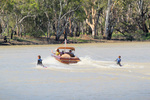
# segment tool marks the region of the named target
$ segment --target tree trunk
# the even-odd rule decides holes
[[[70,17],[69,18],[69,32],[71,37],[73,37],[72,30],[72,23]]]
[[[107,11],[106,9],[106,14],[105,27],[105,31],[104,38],[108,39],[109,40],[112,38],[110,37],[112,33],[110,33],[111,31],[110,23],[111,25],[110,20],[110,12],[112,0],[108,0]]]
[[[95,34],[98,35],[97,28],[98,23],[100,16],[100,15],[102,12],[103,8],[102,8],[98,10],[98,15],[95,25]]]
[[[2,27],[0,22],[0,33],[2,33]]]
[[[80,28],[80,22],[78,22],[77,27],[77,32],[76,36],[79,36],[81,31]]]
[[[146,24],[144,19],[142,27],[143,28],[143,32],[148,33],[148,29]]]
[[[110,27],[109,30],[108,34],[109,33],[107,37],[108,40],[111,40],[113,30],[111,25]]]
[[[47,32],[47,41],[49,44],[50,36],[50,21],[48,21]]]
[[[14,33],[13,29],[11,29],[11,39],[13,39],[13,33]]]
[[[49,16],[47,12],[45,12],[45,14],[48,20],[47,23],[48,21],[47,28],[47,41],[49,41],[50,35],[50,21]]]
[[[64,35],[64,41],[66,39],[67,41],[67,28],[65,28]]]
[[[138,7],[139,5],[139,11],[142,23],[141,21],[141,24],[143,32],[148,33],[148,29],[146,24],[145,21],[145,17],[144,19],[146,12],[144,13],[143,7],[143,3],[144,1],[143,0],[139,0],[138,5],[139,3]]]
[[[94,25],[91,26],[92,32],[92,36],[94,36],[95,38],[96,34],[96,29]]]
[[[49,31],[50,33],[49,29],[50,23],[48,21],[47,32],[47,40],[49,37]]]
[[[22,27],[20,27],[20,35],[22,38]]]
[[[6,26],[4,20],[3,21],[4,17],[4,15],[1,19],[1,26],[2,30],[1,34],[3,34],[5,31]]]
[[[56,34],[55,40],[58,41],[59,41],[59,38]]]
[[[96,13],[97,15],[95,7],[93,6],[92,5],[91,9],[87,9],[85,6],[84,9],[85,13],[87,17],[86,19],[86,23],[91,27],[92,31],[92,36],[95,37],[96,33],[96,27],[95,29],[96,24],[95,19],[96,21]],[[91,3],[94,5],[96,4],[96,1],[95,0]],[[89,11],[90,12],[92,13],[91,17],[90,15]]]

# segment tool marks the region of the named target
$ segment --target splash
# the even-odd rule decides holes
[[[82,70],[87,69],[93,69],[100,68],[104,68],[119,67],[115,64],[113,63],[115,62],[106,61],[102,61],[94,60],[89,57],[80,57],[81,61],[76,64],[71,64],[67,65],[69,64],[64,64],[59,62],[54,58],[50,56],[51,57],[44,58],[43,61],[44,66],[45,66],[49,69],[65,69],[69,70],[84,69]]]
[[[48,57],[43,59],[43,65],[47,67],[46,69],[56,70],[60,70],[58,69],[63,70],[64,69],[65,70],[70,69],[69,66],[70,65],[64,64],[63,64],[58,61],[54,58],[50,56]],[[35,67],[38,68],[40,67]],[[41,66],[40,68],[42,68]]]
[[[59,70],[63,71],[62,70],[74,71],[81,70],[79,71],[90,70],[104,69],[108,68],[106,69],[115,69],[113,68],[121,69],[119,68],[128,69],[139,68],[143,68],[143,67],[135,65],[136,64],[130,64],[126,63],[122,65],[124,66],[121,67],[117,65],[115,61],[103,61],[91,59],[92,58],[88,56],[84,57],[80,57],[81,61],[76,64],[65,64],[61,63],[54,58],[50,56],[48,57],[43,59],[43,62],[44,66],[48,67],[45,69],[55,70]],[[44,68],[42,67],[36,66],[38,67],[35,68],[42,69]]]

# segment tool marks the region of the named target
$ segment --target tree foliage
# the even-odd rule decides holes
[[[82,33],[87,33],[93,36],[101,36],[107,39],[111,39],[113,34],[121,34],[127,39],[131,40],[140,38],[145,37],[149,37],[150,23],[150,4],[149,0],[107,0],[109,1],[103,0],[0,0],[0,31],[1,35],[5,35],[9,36],[14,34],[20,37],[27,35],[37,37],[45,36],[49,40],[51,36],[55,36],[57,41],[63,35],[65,40],[69,36],[78,36]]]

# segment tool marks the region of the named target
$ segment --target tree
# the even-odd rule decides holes
[[[137,0],[136,3],[137,1],[138,10],[137,8],[138,12],[137,10],[139,16],[137,16],[136,20],[138,24],[140,29],[144,31],[142,32],[148,33],[148,29],[146,23],[145,23],[148,17],[147,16],[148,11],[148,7],[150,3],[143,0]]]
[[[54,16],[55,16],[54,19],[54,25],[55,23],[54,27],[56,35],[56,41],[58,41],[61,35],[64,33],[65,29],[69,23],[69,19],[71,15],[73,15],[76,10],[81,6],[76,4],[72,5],[72,1],[73,2],[75,1],[73,0],[67,0],[69,1],[65,0],[58,0],[57,3],[55,3],[56,1],[53,3],[53,12],[55,13]],[[75,18],[70,19],[72,20]],[[74,2],[76,3],[77,3],[79,2]],[[72,6],[71,8],[69,7]]]
[[[149,5],[148,1],[147,4],[144,5],[143,1],[140,0],[117,0],[115,8],[114,8],[117,13],[118,13],[116,17],[117,21],[117,22],[115,26],[115,30],[118,31],[118,32],[123,34],[127,39],[131,40],[135,39],[139,39],[143,37],[141,36],[147,36],[144,33],[148,31],[147,28],[146,23],[145,23],[147,18],[148,20],[147,13],[149,11],[145,10],[148,8],[148,3]],[[143,32],[139,31],[142,30]],[[146,0],[144,1],[145,3],[146,1]],[[144,10],[143,8],[144,6]],[[143,13],[144,12],[146,13]]]
[[[111,14],[112,0],[108,0],[108,5],[107,6],[106,13],[105,26],[105,31],[104,38],[107,38],[109,41],[111,39],[112,33],[112,27],[111,23],[110,18],[112,15]]]
[[[96,19],[100,17],[97,17],[98,11],[99,10],[97,4],[98,4],[98,0],[83,0],[83,8],[87,17],[86,18],[86,22],[90,27],[92,30],[92,36],[95,37],[96,33],[96,26],[98,21]]]

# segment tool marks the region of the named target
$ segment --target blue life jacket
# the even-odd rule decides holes
[[[38,65],[42,65],[42,59],[38,59],[37,65],[38,63]]]
[[[120,58],[117,58],[117,61],[118,63],[122,61],[121,60]]]

